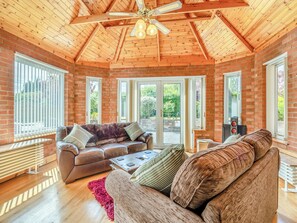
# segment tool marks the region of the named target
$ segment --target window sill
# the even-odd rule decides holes
[[[55,136],[56,134],[56,132],[52,132],[50,133],[42,134],[30,137],[25,137],[17,139],[14,140],[14,144],[15,143],[31,140],[41,138],[46,138],[50,136]]]
[[[275,143],[281,144],[287,146],[289,144],[288,141],[275,138],[274,138],[271,140]]]

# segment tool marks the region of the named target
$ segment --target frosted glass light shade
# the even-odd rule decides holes
[[[146,37],[146,33],[145,30],[141,29],[137,29],[135,33],[135,36],[139,39],[144,39]]]
[[[139,30],[145,30],[146,28],[146,24],[144,20],[140,19],[139,19],[136,24],[136,29]]]
[[[150,24],[147,29],[147,34],[151,36],[152,36],[156,35],[158,30],[157,29],[155,25],[151,24]]]

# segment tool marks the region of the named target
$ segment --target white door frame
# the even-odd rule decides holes
[[[184,93],[185,87],[184,89],[185,81],[182,79],[175,80],[165,79],[158,79],[154,81],[148,80],[140,80],[136,81],[137,91],[137,104],[136,108],[137,120],[139,123],[140,119],[140,86],[144,84],[149,84],[156,85],[156,120],[157,125],[156,128],[156,135],[157,139],[154,140],[155,144],[155,146],[160,147],[162,147],[167,144],[162,143],[164,142],[163,123],[163,116],[162,112],[163,108],[163,92],[164,84],[173,83],[175,83],[180,84],[181,88],[180,97],[181,103],[180,101],[181,111],[180,117],[181,125],[181,135],[180,142],[184,144],[184,134],[185,124],[184,120],[185,92]]]
[[[234,72],[224,73],[224,107],[224,124],[229,124],[228,117],[228,109],[226,109],[228,105],[228,99],[226,89],[227,91],[227,78],[235,76],[235,77],[239,76],[240,84],[240,85],[239,106],[238,111],[239,109],[239,114],[238,118],[239,120],[239,124],[241,124],[242,106],[242,78],[241,71],[236,71]]]

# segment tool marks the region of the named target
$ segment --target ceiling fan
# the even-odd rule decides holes
[[[137,18],[139,18],[130,34],[130,36],[135,36],[139,39],[144,39],[146,36],[146,34],[152,36],[157,34],[158,30],[164,34],[166,35],[169,34],[170,30],[156,19],[152,19],[152,17],[157,16],[161,14],[176,10],[182,8],[182,4],[180,1],[176,1],[156,8],[154,9],[147,9],[144,3],[144,0],[136,0],[138,10],[136,13],[130,12],[108,12],[108,15],[113,16],[139,17]]]

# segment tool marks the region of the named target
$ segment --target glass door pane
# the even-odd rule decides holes
[[[240,120],[241,112],[241,82],[239,73],[234,75],[229,75],[225,76],[225,122],[226,124],[230,123],[231,117],[237,116]]]
[[[157,141],[157,89],[157,84],[144,83],[140,83],[139,86],[139,123],[141,127],[145,132],[149,132],[153,134],[154,142],[155,144]]]
[[[129,98],[128,81],[120,81],[119,90],[120,96],[119,107],[119,122],[128,122],[129,118],[128,119],[129,111]]]
[[[87,107],[86,117],[87,119],[87,123],[92,124],[99,124],[100,122],[100,115],[101,111],[100,110],[101,92],[100,79],[96,78],[87,78],[87,93],[86,97]]]
[[[276,81],[277,87],[277,135],[281,137],[285,137],[285,127],[284,123],[285,111],[285,76],[284,65],[283,63],[276,66],[277,83]]]
[[[163,106],[162,110],[163,122],[163,143],[166,144],[177,144],[181,143],[181,83],[164,83],[163,86]]]

